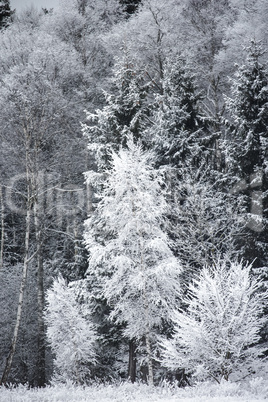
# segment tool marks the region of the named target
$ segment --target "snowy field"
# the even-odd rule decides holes
[[[195,387],[180,389],[167,386],[151,388],[145,385],[134,385],[126,383],[117,385],[113,385],[85,387],[77,387],[70,385],[59,385],[48,387],[44,389],[27,389],[27,387],[21,386],[11,389],[0,388],[0,402],[123,402],[127,401],[148,402],[215,402],[258,402],[268,400],[268,381],[262,378],[258,378],[251,381],[245,385],[226,383],[220,385],[202,384]]]

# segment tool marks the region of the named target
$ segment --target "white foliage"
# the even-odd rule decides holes
[[[90,373],[90,369],[96,360],[96,337],[94,328],[90,321],[88,314],[77,301],[76,297],[75,289],[67,285],[63,278],[59,277],[53,284],[52,288],[47,291],[47,306],[45,314],[45,318],[47,325],[47,336],[53,352],[55,353],[55,359],[54,363],[57,370],[56,376],[58,375],[61,380],[69,380],[78,383],[82,383]]]
[[[243,267],[242,263],[230,263],[230,268],[227,261],[219,261],[213,269],[205,268],[202,272],[199,279],[189,286],[188,309],[184,311],[174,313],[175,331],[172,341],[163,341],[164,349],[163,363],[171,368],[184,367],[190,372],[194,373],[197,378],[204,379],[211,377],[220,382],[222,378],[227,379],[247,375],[254,371],[258,363],[258,359],[262,352],[261,348],[255,346],[259,339],[259,332],[265,319],[260,318],[268,295],[261,291],[262,284],[261,280],[252,278],[250,274],[251,265]]]
[[[241,213],[243,210],[240,200],[235,198],[232,194],[217,190],[215,184],[210,178],[211,171],[207,168],[202,166],[199,170],[189,168],[182,171],[182,180],[171,187],[171,191],[176,195],[173,211],[178,217],[174,228],[176,235],[176,245],[178,254],[184,263],[185,271],[190,274],[208,264],[222,255],[226,255],[230,258],[236,257],[238,253],[235,242],[236,237],[241,233],[245,225],[245,222]]]
[[[126,401],[149,402],[173,402],[243,402],[247,401],[254,402],[266,400],[268,390],[266,378],[255,378],[254,381],[232,384],[234,383],[223,382],[219,384],[204,383],[182,389],[164,382],[161,387],[149,387],[145,384],[132,384],[128,383],[96,385],[88,387],[75,386],[71,384],[51,386],[44,388],[31,388],[20,385],[13,388],[0,388],[1,397],[3,401],[11,402],[34,402],[38,401],[61,402],[90,402],[94,401],[103,402],[121,402]]]
[[[160,173],[153,168],[151,161],[152,155],[142,150],[141,146],[134,144],[132,139],[128,140],[128,149],[121,149],[118,154],[112,153],[112,171],[107,173],[107,180],[104,184],[104,189],[95,214],[86,223],[85,241],[90,254],[88,274],[97,276],[102,288],[102,294],[112,307],[111,317],[117,321],[127,323],[126,335],[131,338],[140,339],[148,330],[160,325],[162,319],[169,319],[169,313],[176,303],[176,299],[179,294],[179,275],[181,271],[179,262],[172,254],[169,241],[165,231],[165,224],[164,215],[167,210],[167,205],[164,196],[164,185]],[[98,236],[98,230],[102,231],[102,236]]]

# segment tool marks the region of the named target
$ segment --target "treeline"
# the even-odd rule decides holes
[[[265,1],[196,1],[192,0],[176,1],[62,0],[58,9],[39,11],[32,7],[20,13],[13,12],[6,0],[1,6],[1,80],[0,96],[1,134],[1,176],[0,199],[1,223],[0,272],[1,280],[1,382],[28,382],[32,385],[43,385],[50,379],[54,363],[60,377],[80,382],[95,378],[139,378],[152,381],[174,376],[179,369],[193,370],[193,362],[162,365],[160,338],[172,338],[176,327],[171,312],[176,306],[187,311],[189,286],[207,266],[228,268],[235,266],[242,277],[238,260],[250,264],[250,274],[265,282],[267,278],[267,178],[268,74],[266,65],[267,25],[268,6]],[[252,341],[266,344],[267,328],[256,321],[257,335],[244,344],[246,349]],[[218,375],[228,378],[226,371]]]

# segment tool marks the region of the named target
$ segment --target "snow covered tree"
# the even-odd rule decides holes
[[[77,247],[77,228],[84,218],[79,205],[74,214],[66,209],[63,190],[58,198],[54,189],[65,186],[67,179],[73,190],[73,184],[79,180],[82,191],[83,181],[82,173],[85,169],[85,147],[82,140],[79,119],[84,108],[81,104],[81,82],[83,77],[77,55],[70,46],[64,44],[41,28],[41,17],[36,18],[35,12],[28,11],[28,17],[18,19],[1,34],[1,61],[0,65],[2,81],[1,92],[0,119],[6,123],[1,133],[1,184],[5,189],[5,227],[13,228],[6,231],[5,248],[11,247],[9,255],[18,262],[24,260],[24,273],[20,296],[19,307],[12,345],[12,353],[9,357],[3,380],[7,381],[7,374],[14,355],[14,366],[17,366],[15,350],[17,336],[25,322],[23,299],[30,283],[26,278],[32,274],[36,284],[31,286],[31,291],[38,299],[35,334],[40,334],[38,348],[33,346],[26,359],[28,365],[35,364],[36,369],[28,381],[42,387],[46,381],[45,335],[43,319],[44,297],[44,289],[49,274],[49,268],[55,264],[55,256],[62,252],[56,269],[60,269],[68,253],[68,266],[76,259],[75,265],[79,270],[76,257]],[[67,251],[63,257],[62,250]],[[38,295],[34,292],[38,287]],[[59,248],[59,242],[64,246]],[[36,270],[33,275],[33,265]]]
[[[234,0],[220,0],[216,1],[212,0],[184,0],[183,20],[181,24],[182,38],[183,43],[188,44],[185,50],[191,59],[195,63],[198,74],[198,82],[200,87],[205,91],[207,96],[204,100],[207,112],[213,119],[215,123],[215,130],[219,130],[221,117],[224,111],[224,103],[222,94],[226,89],[228,83],[226,79],[226,66],[218,61],[219,52],[225,47],[225,40],[226,34],[235,22],[238,12],[234,6]],[[238,8],[241,9],[241,1]]]
[[[267,45],[267,25],[266,23],[268,15],[268,5],[266,0],[257,0],[253,1],[249,0],[245,0],[241,5],[241,0],[232,0],[232,5],[236,18],[234,22],[225,33],[224,43],[224,47],[220,53],[218,60],[223,67],[228,76],[235,71],[233,62],[241,65],[241,60],[244,60],[244,49],[248,47],[248,43],[251,37],[256,41]],[[229,63],[231,59],[232,63]],[[264,56],[263,60],[265,60]]]
[[[213,141],[213,136],[208,130],[208,121],[202,112],[200,107],[202,98],[195,82],[195,78],[189,67],[184,59],[182,57],[174,59],[170,58],[164,63],[163,72],[163,94],[156,96],[155,112],[153,118],[153,124],[149,131],[152,134],[150,139],[158,155],[158,163],[161,165],[169,165],[178,169],[184,165],[186,161],[194,164],[198,164],[201,154],[203,158],[208,154],[208,149]]]
[[[167,206],[164,196],[165,189],[163,179],[159,171],[152,167],[151,153],[143,151],[141,145],[135,145],[131,136],[127,143],[128,149],[120,149],[119,154],[112,153],[111,171],[107,173],[106,181],[95,212],[86,223],[85,240],[90,255],[87,275],[95,277],[95,287],[99,287],[99,293],[105,297],[111,309],[110,318],[117,324],[125,325],[124,334],[128,339],[144,344],[147,356],[148,374],[148,383],[153,384],[153,361],[157,348],[157,335],[165,323],[170,321],[170,313],[178,301],[180,285],[179,278],[181,271],[180,263],[173,255],[170,248],[170,242],[165,230],[165,214],[167,210]],[[99,237],[98,232],[100,228],[104,236]]]
[[[263,326],[264,320],[261,316],[264,306],[267,301],[268,293],[263,291],[263,282],[258,278],[253,278],[250,273],[252,266],[236,262],[230,262],[226,260],[218,260],[213,267],[204,268],[199,278],[189,285],[189,293],[185,301],[188,305],[185,311],[176,311],[173,316],[175,327],[172,339],[163,342],[163,364],[174,369],[182,367],[199,379],[213,379],[219,382],[223,379],[227,380],[243,378],[256,370],[262,363],[261,356],[264,350],[256,345],[260,338],[260,330]]]
[[[222,65],[218,61],[218,52],[224,48],[224,41],[226,32],[232,25],[236,17],[236,11],[233,6],[233,0],[204,1],[196,0],[171,0],[164,2],[160,0],[142,0],[138,13],[129,19],[128,24],[118,24],[113,27],[112,34],[108,33],[107,44],[111,49],[117,56],[126,43],[132,53],[146,68],[153,81],[157,83],[162,79],[164,60],[171,55],[176,56],[182,53],[194,64],[197,75],[197,80],[200,87],[204,89],[207,96],[204,100],[208,114],[218,123],[222,112],[223,104],[222,91],[226,84],[226,75]]]
[[[71,282],[68,286],[62,277],[54,281],[52,287],[48,290],[46,299],[47,305],[45,313],[45,318],[47,325],[47,335],[52,351],[55,355],[54,363],[56,370],[54,374],[56,379],[73,382],[79,384],[85,383],[89,378],[91,369],[96,362],[96,336],[95,329],[91,322],[90,313],[85,305],[81,304],[77,301],[77,293],[75,288]]]
[[[136,71],[131,61],[127,52],[126,52],[122,60],[115,65],[114,72],[114,94],[104,93],[105,97],[106,103],[102,110],[98,110],[94,113],[87,112],[87,118],[90,124],[83,126],[83,131],[89,140],[88,148],[95,157],[99,171],[105,170],[109,164],[110,154],[111,150],[118,151],[121,145],[126,143],[126,138],[130,131],[136,138],[140,138],[144,111],[142,107],[146,96],[146,86],[143,81],[141,73]]]
[[[183,274],[183,280],[184,284],[188,284],[196,274],[202,270],[205,265],[212,264],[215,259],[228,255],[229,259],[241,257],[242,259],[244,249],[237,242],[238,237],[244,229],[245,225],[243,218],[241,214],[244,210],[239,197],[235,194],[231,194],[223,188],[221,181],[219,176],[211,174],[210,168],[205,163],[198,169],[187,166],[181,170],[181,178],[174,185],[172,190],[174,197],[174,201],[170,206],[171,210],[169,216],[173,217],[170,227],[170,235],[175,241],[175,253],[180,259],[184,267]]]
[[[234,182],[237,186],[238,190],[245,195],[248,215],[247,219],[248,223],[248,229],[246,235],[246,242],[247,248],[245,256],[250,261],[256,258],[255,266],[262,266],[267,265],[267,246],[268,242],[267,233],[268,211],[267,203],[268,181],[267,165],[268,153],[268,74],[267,69],[260,61],[263,51],[259,43],[253,40],[247,50],[248,56],[245,64],[238,68],[232,87],[232,97],[226,99],[226,103],[230,118],[227,122],[227,141],[228,169],[234,177]]]
[[[231,128],[235,146],[233,156],[235,158],[239,158],[238,163],[236,168],[241,178],[247,178],[256,171],[265,167],[267,156],[267,139],[268,115],[267,111],[268,91],[267,87],[268,81],[268,76],[266,67],[261,64],[260,58],[264,53],[260,45],[253,40],[247,50],[248,56],[245,64],[238,68],[232,87],[232,98],[226,98],[227,109],[231,117]]]
[[[220,134],[214,131],[211,120],[204,115],[201,106],[202,98],[195,81],[195,77],[184,59],[180,57],[176,59],[168,59],[164,65],[163,74],[163,94],[157,95],[152,127],[147,130],[147,134],[150,138],[157,156],[157,164],[165,173],[168,185],[169,221],[169,234],[174,241],[175,252],[183,262],[185,268],[184,273],[189,281],[189,274],[202,267],[217,256],[228,251],[231,255],[235,250],[234,246],[235,236],[241,227],[241,222],[237,221],[237,213],[236,208],[233,204],[234,198],[223,189],[223,178],[216,170],[222,166],[216,143]]]

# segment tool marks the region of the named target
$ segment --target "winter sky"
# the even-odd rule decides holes
[[[18,12],[22,10],[28,6],[34,5],[37,9],[45,8],[49,9],[50,8],[54,8],[58,5],[59,1],[60,0],[10,0],[10,4],[12,9],[16,9]]]

